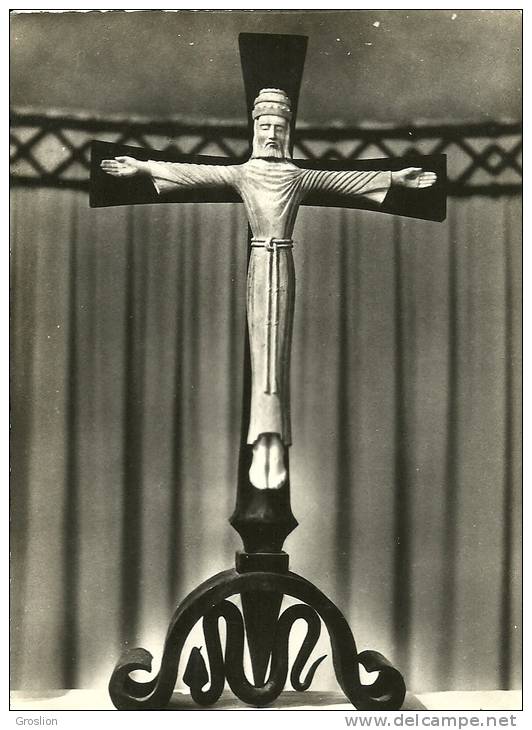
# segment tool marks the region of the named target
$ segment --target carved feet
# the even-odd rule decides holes
[[[286,481],[287,477],[287,472],[285,462],[285,448],[283,443],[278,434],[272,433],[263,433],[253,445],[253,458],[249,473],[249,477],[252,485],[259,489],[280,489]]]

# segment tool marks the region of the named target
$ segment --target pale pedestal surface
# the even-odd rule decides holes
[[[522,706],[522,693],[518,691],[474,691],[470,692],[446,692],[421,694],[417,696],[408,691],[402,710],[421,711],[451,711],[455,710],[472,711],[487,710],[491,711],[520,710]],[[44,692],[37,697],[28,692],[16,691],[11,693],[11,710],[28,711],[83,710],[110,710],[114,709],[106,689],[99,690],[60,690]],[[302,694],[289,691],[282,693],[277,702],[265,710],[338,710],[351,712],[356,711],[345,699],[343,695],[337,692],[328,692],[308,691]],[[240,702],[227,692],[211,710],[254,710]],[[177,705],[181,709],[202,711],[204,709],[194,704],[189,697],[179,692],[175,692],[168,709],[173,710]]]

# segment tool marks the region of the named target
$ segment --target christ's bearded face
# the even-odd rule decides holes
[[[271,158],[277,158],[281,159],[289,157],[289,123],[285,118],[275,115],[265,114],[255,119],[254,130],[253,150],[252,157]]]

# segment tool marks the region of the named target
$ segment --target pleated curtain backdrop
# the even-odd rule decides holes
[[[211,574],[231,566],[240,541],[226,521],[234,506],[241,406],[247,231],[242,205],[162,205],[90,210],[85,193],[16,187],[12,192],[11,382],[12,688],[40,689],[105,685],[124,644],[145,646],[159,659],[170,615],[180,599]],[[295,231],[297,292],[292,369],[293,446],[291,456],[293,511],[301,524],[286,542],[293,570],[312,580],[344,609],[360,649],[375,648],[389,657],[404,673],[411,691],[520,687],[520,504],[520,373],[521,255],[519,199],[451,199],[446,223],[436,224],[355,211],[302,208]],[[313,687],[334,688],[333,668],[322,666]]]

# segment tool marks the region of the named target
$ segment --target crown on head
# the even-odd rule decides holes
[[[270,88],[266,88],[261,90],[255,100],[252,115],[253,119],[257,119],[259,116],[267,114],[276,115],[284,118],[288,121],[291,121],[292,116],[290,100],[287,95],[283,90]]]

